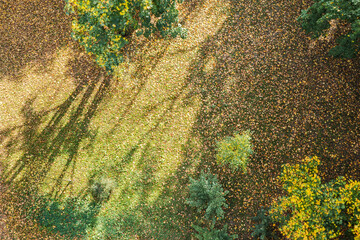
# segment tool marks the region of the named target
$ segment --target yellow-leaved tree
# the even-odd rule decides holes
[[[281,175],[281,179],[286,195],[274,202],[268,213],[274,223],[278,223],[280,232],[289,239],[332,239],[336,238],[345,239],[360,239],[360,183],[356,181],[347,180],[342,176],[328,183],[322,183],[318,173],[318,168],[320,161],[317,157],[307,158],[300,164],[292,165],[285,165]]]
[[[80,43],[84,47],[86,52],[93,55],[97,64],[104,68],[111,73],[116,66],[123,60],[120,50],[127,44],[132,33],[135,32],[138,36],[143,35],[147,38],[154,34],[156,34],[163,38],[170,37],[174,38],[179,35],[184,39],[187,35],[187,31],[179,24],[177,4],[183,0],[66,0],[65,11],[72,16],[72,37]]]

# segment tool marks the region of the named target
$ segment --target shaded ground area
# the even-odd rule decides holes
[[[23,239],[61,239],[53,235],[50,234],[46,231],[42,230],[35,224],[31,221],[20,214],[19,209],[20,206],[15,207],[15,205],[11,204],[4,199],[4,195],[6,195],[7,186],[3,184],[0,184],[0,239],[4,240]],[[0,174],[2,173],[3,167],[0,162]]]
[[[360,92],[359,59],[349,60],[334,59],[326,54],[332,43],[327,46],[321,44],[314,50],[309,52],[309,40],[300,29],[296,21],[299,11],[307,7],[302,1],[257,1],[248,2],[231,1],[232,13],[225,23],[223,28],[213,37],[208,38],[201,47],[200,53],[193,65],[190,77],[194,89],[202,98],[202,104],[194,129],[194,135],[202,139],[203,144],[199,150],[203,153],[204,163],[212,167],[213,171],[219,174],[223,184],[230,192],[228,199],[230,204],[226,219],[234,233],[240,233],[240,240],[249,238],[250,219],[261,206],[268,205],[279,192],[279,187],[276,177],[280,174],[281,164],[297,162],[307,156],[317,155],[322,161],[322,175],[325,182],[340,175],[345,175],[359,180],[359,139],[360,127],[359,102]],[[255,148],[248,174],[235,174],[226,169],[219,169],[214,163],[216,141],[237,131],[242,131],[251,129]]]
[[[4,210],[2,206],[0,204],[0,239],[2,239],[6,240],[11,239],[7,224],[7,217],[8,216],[4,215]],[[0,186],[0,194],[3,194],[5,190],[3,186],[1,184]],[[1,173],[1,168],[0,170],[0,175]]]
[[[1,37],[0,44],[0,75],[11,75],[13,80],[18,80],[21,75],[21,69],[28,63],[34,61],[41,63],[44,67],[48,61],[52,59],[52,54],[56,51],[58,47],[68,43],[70,34],[68,17],[63,13],[64,5],[64,1],[46,0],[47,1],[35,0],[30,0],[25,2],[20,0],[5,0],[0,2],[0,33]]]

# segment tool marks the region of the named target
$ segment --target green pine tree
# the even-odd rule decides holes
[[[200,176],[198,180],[192,179],[190,176],[190,182],[189,191],[190,195],[187,201],[189,205],[197,208],[200,213],[201,210],[205,210],[205,219],[215,220],[216,218],[221,219],[225,216],[222,207],[228,207],[225,201],[226,201],[224,196],[228,193],[228,191],[224,191],[216,176],[210,173],[201,172]]]
[[[198,232],[195,237],[200,240],[229,240],[237,238],[237,235],[228,235],[226,224],[223,229],[218,229],[214,228],[216,220],[223,219],[224,215],[223,207],[228,207],[224,196],[228,193],[228,191],[224,191],[221,185],[218,181],[217,176],[210,173],[205,173],[202,171],[198,180],[190,178],[189,191],[190,195],[187,201],[189,205],[197,208],[199,212],[205,209],[205,217],[208,221],[205,227],[201,227],[193,224],[193,228]]]

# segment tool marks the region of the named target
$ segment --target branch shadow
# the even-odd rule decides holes
[[[0,132],[0,139],[5,145],[7,157],[16,151],[23,153],[13,165],[6,167],[1,175],[1,182],[9,186],[6,198],[10,199],[13,192],[22,195],[21,199],[30,201],[37,193],[55,162],[60,158],[66,158],[50,188],[49,196],[55,199],[61,199],[65,192],[74,183],[65,179],[66,175],[72,172],[76,165],[76,157],[83,141],[91,136],[89,125],[99,105],[103,101],[110,86],[111,79],[104,77],[104,73],[95,68],[89,59],[78,53],[76,59],[70,62],[68,68],[68,77],[74,79],[76,87],[65,101],[55,108],[44,111],[37,111],[34,105],[36,95],[26,100],[21,112],[24,119],[24,125],[5,129]],[[52,55],[58,47],[67,43],[70,28],[65,27],[66,17],[62,18],[50,11],[42,13],[38,11],[38,7],[53,10],[54,6],[62,11],[63,2],[55,4],[48,1],[38,5],[31,3],[29,7],[45,21],[44,25],[35,25],[31,22],[23,22],[25,12],[25,8],[18,6],[18,2],[6,3],[5,8],[12,7],[16,25],[7,29],[12,33],[19,32],[19,28],[33,30],[40,34],[26,35],[20,42],[15,34],[5,34],[5,42],[0,49],[7,49],[1,56],[5,56],[0,63],[1,74],[8,76],[17,81],[21,80],[21,70],[30,62],[38,60],[45,69]],[[130,102],[125,109],[124,114],[131,108],[151,72],[155,68],[166,51],[166,46],[170,43],[166,43],[162,51],[159,51],[153,59],[150,69],[140,66],[136,71],[134,77],[142,79],[140,86],[135,90]],[[170,101],[169,107],[165,110],[156,123],[144,136],[138,144],[145,142],[145,138],[158,128],[161,122],[172,109],[178,97],[182,94],[186,87],[176,95],[170,97],[159,103],[159,105]],[[145,182],[153,178],[154,171],[148,164],[140,180]],[[124,159],[123,164],[127,164],[138,147],[138,145],[132,148]],[[44,28],[63,24],[61,28],[56,28],[61,32],[44,31]],[[148,190],[154,185],[150,182],[145,187],[141,198],[146,199]],[[30,18],[32,18],[32,11],[30,11]]]
[[[184,97],[184,93],[188,92],[190,82],[186,82],[177,92],[166,97],[150,107],[147,111],[143,112],[140,118],[146,118],[147,115],[164,105],[166,106],[159,115],[154,123],[154,125],[141,135],[137,142],[130,146],[128,151],[121,157],[121,161],[116,162],[112,165],[108,166],[109,170],[103,169],[104,172],[108,171],[119,179],[129,177],[126,170],[134,163],[135,155],[139,154],[136,158],[136,169],[142,169],[134,176],[130,175],[131,183],[125,185],[117,194],[120,196],[129,194],[129,191],[134,191],[133,194],[137,200],[137,204],[136,209],[147,218],[138,220],[140,222],[132,226],[125,225],[123,227],[127,229],[119,229],[118,231],[123,231],[134,234],[135,232],[140,238],[147,239],[151,237],[158,239],[166,239],[172,236],[173,232],[181,234],[174,239],[182,239],[183,236],[190,236],[187,230],[189,225],[185,225],[179,224],[177,217],[173,218],[176,214],[176,209],[171,204],[171,211],[166,207],[169,207],[168,203],[163,202],[170,194],[166,187],[157,200],[150,204],[148,202],[149,198],[154,190],[154,187],[158,184],[156,180],[157,170],[161,165],[158,159],[159,158],[157,148],[151,142],[155,132],[158,132],[162,123],[166,122],[166,118],[173,112],[175,106],[180,99],[185,100],[192,97],[189,95]],[[119,215],[119,221],[128,217],[135,218],[137,216],[128,216],[124,212]],[[121,126],[120,120],[112,130],[110,130],[110,134],[116,130],[116,126]],[[156,66],[157,62],[156,60],[152,68]],[[85,194],[86,189],[82,190]],[[173,229],[170,232],[169,228]]]
[[[89,124],[106,93],[110,85],[111,78],[102,71],[98,69],[90,59],[83,59],[83,55],[79,54],[74,61],[69,63],[69,77],[74,77],[78,83],[74,90],[64,102],[55,108],[42,112],[37,112],[34,110],[33,103],[36,97],[28,99],[22,109],[22,113],[25,120],[24,124],[21,128],[21,137],[23,140],[21,146],[22,155],[12,166],[5,169],[2,175],[2,180],[6,185],[10,186],[11,192],[15,189],[26,194],[34,195],[43,182],[45,177],[58,157],[61,156],[66,156],[66,160],[59,173],[51,192],[54,196],[58,196],[61,192],[63,188],[63,178],[70,169],[72,165],[74,170],[76,163],[76,157],[78,153],[81,142],[92,134],[89,128]],[[88,66],[87,68],[79,68],[79,61]],[[7,147],[12,147],[8,143]]]
[[[76,160],[81,142],[90,136],[88,127],[91,119],[94,115],[99,104],[104,99],[106,91],[110,89],[110,79],[98,77],[103,74],[92,72],[89,61],[84,55],[77,53],[77,58],[69,63],[68,77],[73,79],[76,84],[76,88],[62,104],[53,109],[38,113],[33,105],[37,97],[35,96],[27,100],[22,111],[25,121],[24,125],[1,131],[0,139],[7,142],[6,147],[10,155],[14,147],[13,142],[23,142],[17,145],[17,151],[24,152],[15,164],[6,169],[2,175],[2,181],[10,187],[8,193],[15,192],[19,193],[23,196],[32,196],[36,194],[51,168],[59,157],[66,159],[60,169],[50,188],[49,196],[55,199],[60,199],[64,194],[74,183],[63,178],[75,168]],[[127,113],[135,101],[151,72],[155,68],[166,51],[166,47],[171,43],[166,42],[162,48],[151,60],[150,68],[145,68],[149,59],[140,59],[141,64],[136,70],[133,77],[141,79],[141,84],[133,89],[133,94],[122,115]],[[153,131],[157,129],[160,123],[172,109],[176,100],[176,95],[164,101],[171,101],[170,106],[165,110],[156,123],[144,136],[140,143]],[[127,164],[138,147],[134,146],[129,152],[129,156],[125,156],[123,165]],[[147,166],[148,171],[144,171],[143,180],[152,178],[151,166]],[[9,141],[10,136],[16,130],[20,131]],[[87,193],[86,188],[79,196],[84,197]],[[26,64],[24,63],[18,66],[19,71]],[[120,124],[118,123],[112,131]],[[149,184],[148,189],[153,185]],[[182,89],[178,95],[182,94]]]
[[[143,56],[142,54],[138,60],[141,64],[138,66],[133,74],[131,74],[131,78],[133,78],[140,79],[140,83],[136,86],[135,86],[131,89],[132,95],[130,98],[123,111],[120,115],[119,118],[120,119],[109,132],[108,135],[112,135],[116,129],[117,128],[119,127],[121,123],[121,119],[123,119],[129,112],[145,85],[147,81],[147,79],[151,74],[152,70],[154,70],[166,52],[166,47],[171,43],[167,42],[162,46],[162,50],[157,52],[155,56],[152,59],[152,63],[151,61],[150,67],[146,68],[147,62],[150,60]],[[134,48],[133,44],[128,48],[130,49]],[[140,44],[143,48],[145,44]]]

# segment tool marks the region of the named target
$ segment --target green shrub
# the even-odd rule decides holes
[[[93,199],[96,204],[100,204],[106,201],[110,198],[112,192],[116,186],[116,184],[114,180],[104,177],[99,177],[101,178],[93,179],[95,178],[90,179],[89,183],[90,187],[90,193]]]
[[[321,179],[318,175],[318,167],[321,161],[316,157],[311,158],[307,158],[300,164],[296,164],[295,166],[285,165],[281,177],[286,194],[273,204],[269,212],[273,221],[280,223],[280,230],[283,235],[290,239],[302,239],[306,237],[313,239],[331,239],[335,238],[344,239],[360,239],[360,183],[356,181],[351,181],[347,182],[344,177],[339,177],[333,181],[323,184],[321,183]]]
[[[193,224],[193,228],[198,232],[195,236],[198,240],[230,240],[235,239],[239,236],[235,235],[229,235],[227,232],[227,225],[225,225],[223,229],[217,229],[213,228],[207,229],[209,228],[204,228],[194,225]]]
[[[298,19],[302,27],[308,34],[312,34],[312,38],[317,38],[324,33],[324,31],[330,27],[330,20],[335,19],[344,21],[351,24],[351,30],[346,34],[337,39],[338,45],[330,50],[330,54],[336,57],[353,58],[359,53],[360,49],[360,0],[314,0],[314,3],[306,10],[302,10],[301,14]]]
[[[143,35],[147,38],[154,34],[164,38],[169,37],[175,37],[178,35],[185,39],[187,32],[178,22],[178,16],[177,3],[183,0],[83,0],[65,0],[66,4],[65,8],[66,12],[72,16],[72,37],[84,47],[86,52],[93,56],[98,65],[105,68],[108,72],[112,72],[117,65],[124,60],[120,51],[130,40],[132,33],[136,31],[136,35]]]
[[[246,170],[249,156],[253,153],[251,141],[250,131],[246,131],[242,134],[235,134],[234,137],[227,137],[221,141],[217,143],[217,152],[216,159],[218,164],[223,165],[229,165],[231,169],[236,170],[240,169],[244,171]]]
[[[201,172],[199,179],[197,180],[190,178],[189,193],[190,195],[186,202],[190,205],[197,208],[199,212],[205,208],[205,215],[206,219],[210,219],[215,221],[215,218],[221,219],[225,216],[222,207],[227,207],[226,201],[224,196],[228,193],[228,191],[224,191],[216,176],[210,173],[205,174],[204,172]]]

